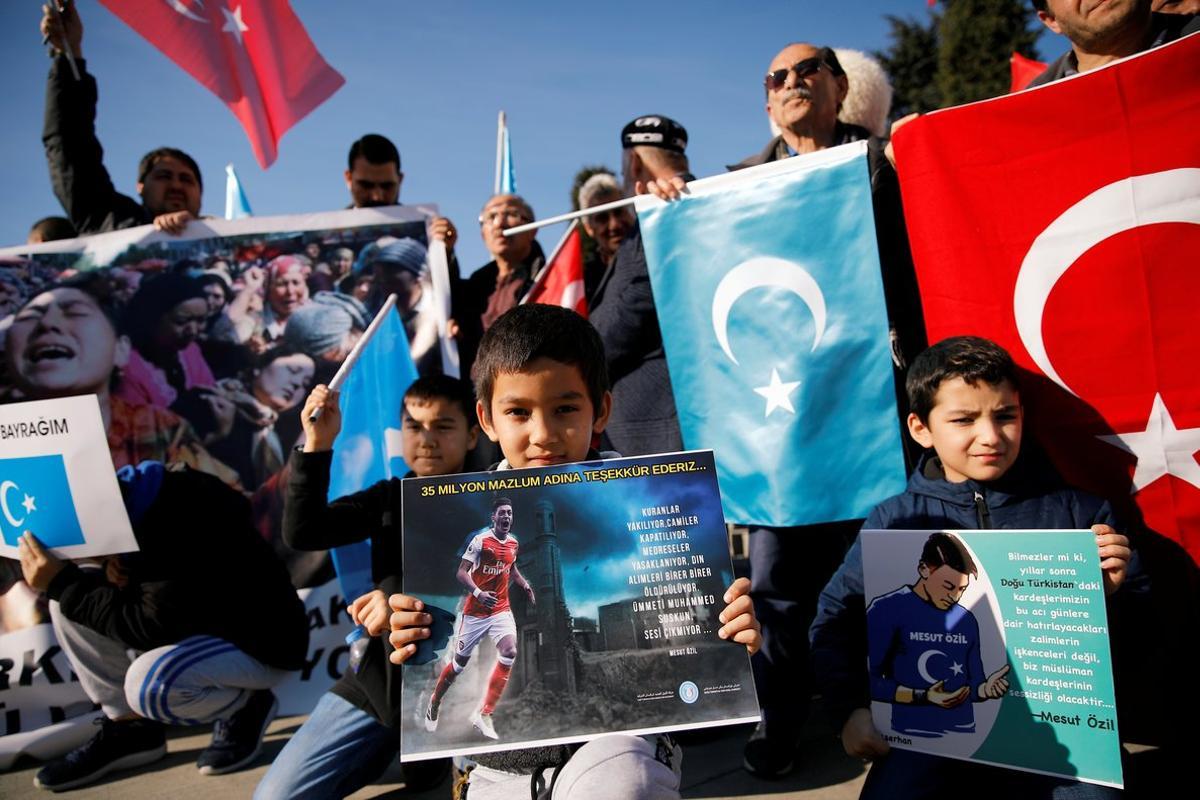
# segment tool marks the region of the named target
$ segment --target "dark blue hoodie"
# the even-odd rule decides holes
[[[1108,502],[1067,486],[1045,459],[1025,451],[1006,475],[996,481],[951,483],[945,479],[939,458],[927,451],[910,478],[906,492],[883,501],[867,516],[862,529],[930,530],[955,529],[1086,529],[1097,523],[1125,532]],[[817,612],[810,631],[811,653],[818,691],[823,695],[834,722],[839,729],[853,710],[870,706],[867,664],[867,643],[861,544],[861,536],[855,540],[844,561],[820,595]]]

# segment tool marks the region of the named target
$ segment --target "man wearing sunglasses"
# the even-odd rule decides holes
[[[790,772],[796,763],[799,735],[809,711],[813,680],[809,664],[807,631],[815,613],[817,596],[836,568],[860,525],[854,521],[795,528],[750,528],[751,593],[763,634],[763,648],[754,660],[756,682],[763,718],[744,749],[744,767],[757,777],[778,778]],[[794,42],[779,52],[770,63],[763,82],[767,116],[777,134],[762,151],[729,168],[738,170],[861,140],[868,141],[868,162],[885,297],[892,329],[893,356],[898,375],[897,386],[903,386],[903,353],[914,354],[924,348],[924,332],[895,171],[884,155],[885,141],[859,126],[842,121],[838,116],[850,90],[850,80],[832,48]],[[901,419],[907,416],[906,399],[899,396]]]
[[[682,450],[683,445],[649,278],[642,239],[636,220],[627,238],[621,244],[589,299],[589,318],[603,340],[614,401],[614,411],[605,430],[606,447],[628,456]],[[642,193],[666,186],[676,190],[692,179],[685,150],[688,138],[683,125],[663,115],[644,115],[633,120],[621,131],[624,181],[628,193]]]
[[[870,134],[864,128],[839,121],[838,114],[849,89],[848,79],[832,48],[796,42],[787,46],[773,59],[764,79],[766,111],[772,125],[779,133],[761,152],[742,161],[730,169],[743,168],[868,138]]]

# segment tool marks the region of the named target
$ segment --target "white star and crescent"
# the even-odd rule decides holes
[[[825,332],[826,320],[826,309],[824,297],[819,285],[809,272],[796,263],[775,257],[760,256],[743,261],[731,269],[721,280],[714,291],[712,305],[712,325],[717,340],[725,354],[736,366],[739,362],[729,343],[728,317],[734,305],[745,293],[760,288],[781,288],[793,292],[805,302],[813,317],[815,332],[811,352],[817,349]],[[766,400],[765,418],[778,408],[796,414],[790,395],[800,385],[800,381],[782,381],[777,369],[773,367],[769,385],[752,389]]]
[[[0,485],[0,511],[9,525],[14,528],[18,528],[24,524],[29,514],[37,510],[35,503],[36,498],[20,490],[19,486],[11,480],[4,480]],[[10,492],[15,491],[22,493],[24,499],[19,505],[24,507],[26,515],[18,519],[13,514],[9,502]]]
[[[1055,285],[1087,251],[1110,237],[1146,225],[1176,223],[1200,225],[1200,198],[1194,190],[1200,183],[1200,168],[1181,168],[1125,178],[1106,185],[1074,204],[1048,225],[1033,242],[1022,263],[1014,289],[1013,306],[1018,335],[1036,366],[1049,378],[1072,395],[1076,394],[1053,367],[1044,343],[1042,325],[1046,304]],[[1200,466],[1193,457],[1200,449],[1200,428],[1177,429],[1161,397],[1156,392],[1145,430],[1101,435],[1097,438],[1136,456],[1138,460],[1132,480],[1132,494],[1161,478],[1171,474],[1200,488]]]

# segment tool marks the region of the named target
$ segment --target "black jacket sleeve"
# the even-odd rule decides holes
[[[83,235],[146,224],[152,221],[141,204],[127,196],[117,192],[103,163],[103,151],[95,132],[95,118],[98,93],[95,78],[86,72],[84,59],[75,59],[80,71],[80,80],[76,81],[64,56],[58,56],[52,62],[47,83],[43,141],[53,190],[77,231]]]
[[[286,492],[282,526],[284,541],[295,550],[323,550],[359,542],[384,533],[390,507],[387,481],[382,481],[362,491],[328,502],[327,498],[333,451],[310,453],[294,450],[290,457],[291,476]]]
[[[652,293],[642,238],[639,230],[621,245],[615,257],[614,272],[604,300],[592,310],[589,320],[601,335],[608,360],[610,379],[614,382],[627,374],[643,362],[645,355],[662,347],[654,298]],[[616,292],[613,296],[607,297],[608,292]]]
[[[62,613],[70,620],[135,649],[148,650],[176,642],[195,631],[194,621],[186,610],[186,605],[172,601],[173,592],[166,583],[144,584],[121,589],[107,581],[100,570],[83,570],[70,563],[53,579],[47,591],[48,597],[59,602]]]

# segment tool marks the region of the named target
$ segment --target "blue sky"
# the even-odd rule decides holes
[[[496,112],[508,113],[519,190],[542,217],[568,211],[571,179],[580,166],[597,162],[619,168],[619,130],[631,118],[652,112],[671,116],[687,126],[693,172],[704,177],[761,148],[768,136],[759,81],[770,59],[788,41],[801,39],[872,51],[887,46],[885,14],[925,16],[926,0],[794,2],[764,6],[708,0],[669,4],[614,0],[601,4],[522,2],[498,3],[293,0],[293,7],[327,61],[346,77],[346,85],[282,138],[279,160],[266,172],[259,168],[239,124],[222,103],[94,0],[80,0],[87,65],[100,84],[98,130],[117,189],[133,195],[136,162],[145,151],[168,143],[196,156],[206,179],[204,213],[223,214],[225,163],[234,162],[256,215],[337,209],[349,202],[342,178],[348,145],[363,132],[383,132],[400,147],[405,175],[402,202],[434,202],[460,227],[459,257],[466,273],[488,261],[474,222],[493,185]],[[0,133],[5,193],[0,202],[0,245],[21,243],[34,220],[61,211],[50,189],[40,140],[47,60],[37,31],[40,4],[7,2],[0,5],[0,74],[4,74],[6,123]],[[539,237],[548,248],[557,240],[562,227],[551,227]],[[1061,43],[1043,38],[1042,47],[1056,54]]]

